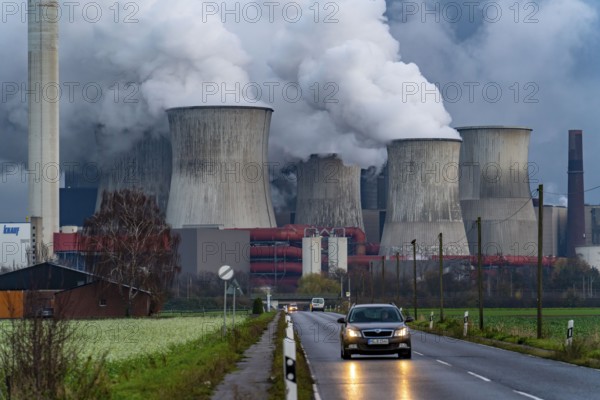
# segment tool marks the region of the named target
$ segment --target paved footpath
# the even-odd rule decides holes
[[[270,323],[259,341],[246,350],[241,361],[237,365],[237,369],[231,373],[227,375],[223,381],[215,390],[212,400],[258,400],[268,398],[268,390],[272,384],[270,380],[273,354],[275,347],[273,341],[276,333],[277,325],[281,313],[278,313]]]

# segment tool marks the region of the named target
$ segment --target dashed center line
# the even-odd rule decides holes
[[[423,356],[423,354],[415,351],[413,352],[418,355]]]
[[[544,400],[540,398],[521,391],[514,390],[514,392],[523,396],[530,398],[534,400]]]
[[[490,382],[491,380],[483,376],[477,374],[470,371],[468,371],[468,375],[469,374],[473,376],[486,382]]]
[[[444,361],[437,359],[439,360],[435,360],[438,362],[442,364],[450,367],[452,365]]]

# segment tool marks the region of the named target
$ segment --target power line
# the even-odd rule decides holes
[[[559,193],[544,191],[545,194],[560,195],[564,196],[568,196],[572,194],[584,193],[595,190],[600,188],[600,185],[599,185],[583,191],[570,192],[564,193]]]

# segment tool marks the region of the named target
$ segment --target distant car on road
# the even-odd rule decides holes
[[[298,307],[297,303],[290,303],[288,306],[288,310],[287,308],[288,313],[294,312],[298,311]]]
[[[325,310],[325,302],[324,298],[312,298],[310,305],[310,310],[311,312],[316,311],[320,311],[324,312]]]
[[[404,318],[399,309],[394,304],[362,304],[351,307],[346,317],[338,319],[338,323],[343,324],[340,334],[341,359],[350,359],[353,354],[377,355],[384,354],[397,354],[399,358],[411,359],[412,355],[410,330],[404,323],[413,321],[412,317]]]

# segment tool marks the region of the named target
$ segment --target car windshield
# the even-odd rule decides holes
[[[322,304],[324,303],[324,299],[322,298],[315,298],[311,301],[314,303],[318,304]]]
[[[348,321],[352,323],[387,322],[402,322],[402,318],[397,310],[392,307],[357,307],[351,310]]]

